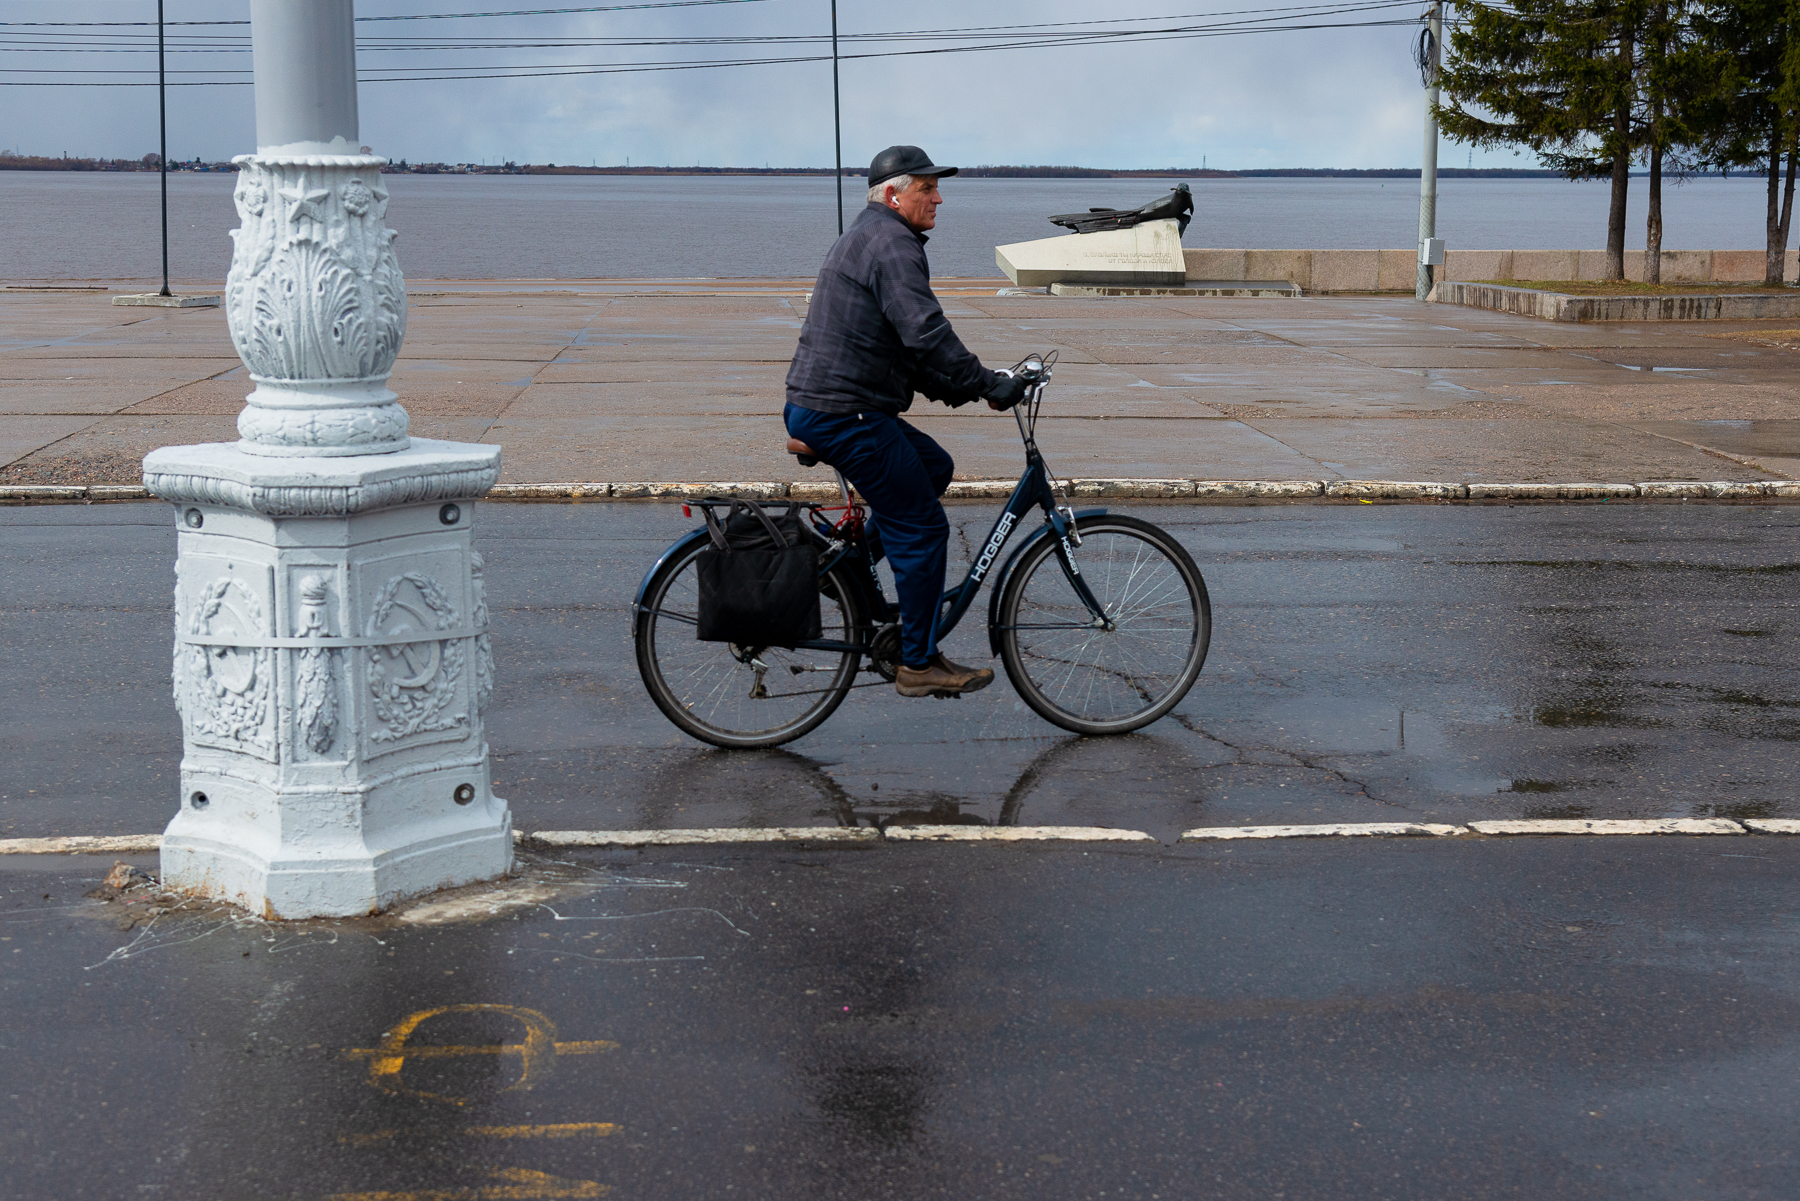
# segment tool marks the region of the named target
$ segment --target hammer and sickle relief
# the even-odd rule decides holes
[[[432,640],[391,645],[384,649],[389,659],[398,661],[391,682],[402,688],[420,688],[434,680],[438,674],[442,655],[440,641]],[[391,607],[401,616],[398,621],[391,621],[383,632],[390,636],[402,636],[416,632],[427,637],[435,628],[432,619],[415,605],[396,599]]]

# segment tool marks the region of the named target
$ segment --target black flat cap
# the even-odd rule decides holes
[[[895,145],[887,148],[877,154],[871,162],[868,175],[868,186],[874,187],[896,176],[903,175],[942,177],[955,175],[960,168],[939,166],[932,163],[927,153],[917,146]]]

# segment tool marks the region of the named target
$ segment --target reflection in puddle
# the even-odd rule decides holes
[[[1689,816],[1700,818],[1726,818],[1734,820],[1773,818],[1786,816],[1782,802],[1773,800],[1750,800],[1730,803],[1703,803],[1692,806]]]
[[[1583,707],[1563,706],[1539,706],[1532,709],[1532,722],[1549,728],[1570,729],[1610,726],[1642,727],[1653,723],[1642,720],[1628,720],[1622,708],[1616,705]]]

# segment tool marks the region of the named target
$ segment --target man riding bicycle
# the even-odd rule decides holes
[[[939,499],[953,476],[953,460],[935,441],[901,418],[917,392],[953,408],[982,397],[996,410],[1011,409],[1027,391],[1024,380],[987,369],[958,339],[932,290],[924,246],[942,200],[937,181],[959,169],[934,165],[923,149],[899,144],[879,152],[870,165],[868,204],[823,260],[786,384],[785,424],[790,435],[843,474],[871,508],[871,546],[877,558],[885,553],[894,571],[901,619],[901,658],[895,685],[901,696],[952,696],[986,687],[994,673],[950,662],[936,647],[936,616],[945,581],[949,524]]]

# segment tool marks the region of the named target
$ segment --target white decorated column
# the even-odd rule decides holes
[[[239,418],[240,442],[161,448],[144,460],[146,487],[174,505],[178,531],[174,688],[184,733],[180,807],[163,838],[165,883],[280,918],[371,913],[409,895],[503,875],[511,865],[511,815],[490,790],[482,712],[493,687],[481,561],[470,545],[474,503],[498,479],[499,447],[408,438],[408,416],[387,384],[405,332],[406,292],[385,219],[384,159],[359,153],[352,0],[251,0],[258,152],[237,158],[239,227],[225,296],[231,335],[255,385]]]

